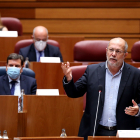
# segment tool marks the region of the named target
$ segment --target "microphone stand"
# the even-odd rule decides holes
[[[95,136],[96,121],[97,119],[98,110],[100,99],[101,90],[99,90],[99,94],[98,99],[97,110],[96,108],[97,112],[96,110],[96,115],[94,127],[93,136]]]

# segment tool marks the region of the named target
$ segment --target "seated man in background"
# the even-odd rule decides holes
[[[24,58],[28,57],[29,59],[29,61],[35,61],[39,62],[40,61],[40,57],[60,57],[61,62],[63,62],[63,59],[60,51],[58,47],[53,46],[49,44],[47,44],[48,36],[48,31],[45,27],[41,26],[38,26],[34,28],[32,37],[34,42],[34,43],[24,48],[20,49],[19,54],[23,56]]]
[[[0,77],[0,95],[15,95],[19,96],[21,92],[22,89],[24,89],[25,94],[28,95],[32,95],[36,94],[37,85],[36,83],[36,79],[33,78],[28,76],[22,75],[21,74],[23,70],[23,65],[24,59],[21,55],[14,53],[13,53],[9,55],[7,59],[7,63],[6,70],[7,74]]]

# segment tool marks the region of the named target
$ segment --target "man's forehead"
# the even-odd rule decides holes
[[[112,39],[110,42],[109,46],[113,46],[114,44],[114,46],[123,47],[125,46],[125,41],[123,39],[119,38],[114,38],[116,39]]]
[[[8,59],[8,64],[20,64],[21,66],[21,59],[10,59],[9,61]]]
[[[121,44],[125,44],[125,41],[121,38],[113,38],[115,39],[111,39],[110,42],[111,43]]]

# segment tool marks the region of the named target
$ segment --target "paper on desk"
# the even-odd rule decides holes
[[[40,57],[40,62],[45,63],[60,63],[61,61],[60,62],[60,57]]]
[[[59,95],[59,89],[37,89],[37,94],[35,95]]]
[[[0,31],[0,37],[18,37],[18,35],[17,31]]]
[[[140,130],[118,130],[118,137],[123,138],[140,138]]]

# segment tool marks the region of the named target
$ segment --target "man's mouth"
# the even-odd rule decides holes
[[[112,58],[110,58],[111,61],[116,62],[117,60],[118,59]]]

